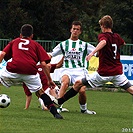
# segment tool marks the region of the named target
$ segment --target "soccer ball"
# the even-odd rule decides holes
[[[11,101],[9,96],[8,96],[5,94],[0,94],[0,108],[5,108],[9,106]]]

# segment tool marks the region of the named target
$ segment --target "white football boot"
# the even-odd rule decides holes
[[[87,109],[88,110],[81,110],[81,113],[93,115],[93,114],[97,114],[96,113],[95,111],[91,111]]]

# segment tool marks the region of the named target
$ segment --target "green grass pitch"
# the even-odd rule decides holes
[[[116,133],[129,132],[133,132],[133,110],[132,97],[130,94],[123,92],[118,92],[96,91],[86,91],[87,97],[88,108],[96,111],[98,113],[95,115],[91,115],[81,114],[80,112],[78,100],[78,95],[68,101],[64,104],[64,107],[70,110],[69,112],[63,112],[61,113],[64,118],[63,120],[59,120],[54,118],[49,111],[43,111],[38,107],[39,103],[34,93],[33,96],[31,104],[29,109],[28,110],[24,110],[25,102],[25,95],[22,86],[13,86],[7,89],[1,85],[0,86],[0,94],[4,93],[8,95],[11,99],[11,103],[9,107],[5,108],[0,108],[0,133]]]

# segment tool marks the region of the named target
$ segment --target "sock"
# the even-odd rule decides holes
[[[49,110],[50,107],[53,103],[49,96],[45,93],[40,96],[40,97],[43,101],[45,106],[47,106]]]
[[[42,94],[40,98],[43,100],[45,106],[47,106],[47,107],[54,116],[55,116],[56,113],[57,115],[57,110],[52,101],[48,95],[44,93],[45,94]]]
[[[41,107],[43,107],[44,103],[42,99],[40,98],[38,98],[39,104],[40,102]]]
[[[76,91],[72,88],[70,90],[66,92],[64,96],[58,99],[58,103],[61,105],[62,104],[69,99],[75,96],[78,92]]]
[[[50,106],[50,108],[49,109],[51,113],[55,116],[55,114],[57,114],[58,113],[56,107],[54,106]]]
[[[86,103],[83,105],[80,104],[80,109],[83,110],[87,110],[87,103]]]

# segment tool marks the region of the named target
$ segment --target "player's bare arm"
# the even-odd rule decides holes
[[[52,88],[56,87],[55,86],[55,83],[53,82],[51,77],[50,74],[50,68],[49,67],[45,62],[44,60],[42,63],[41,61],[41,65],[44,72],[47,77],[49,86]]]
[[[94,51],[91,52],[86,58],[87,61],[89,61],[93,55],[101,49],[106,45],[106,40],[103,40],[99,42]]]
[[[2,51],[0,54],[0,64],[4,58],[4,57],[6,53]]]
[[[64,59],[64,57],[62,57],[62,59],[57,63],[56,68],[58,68],[62,67]]]

